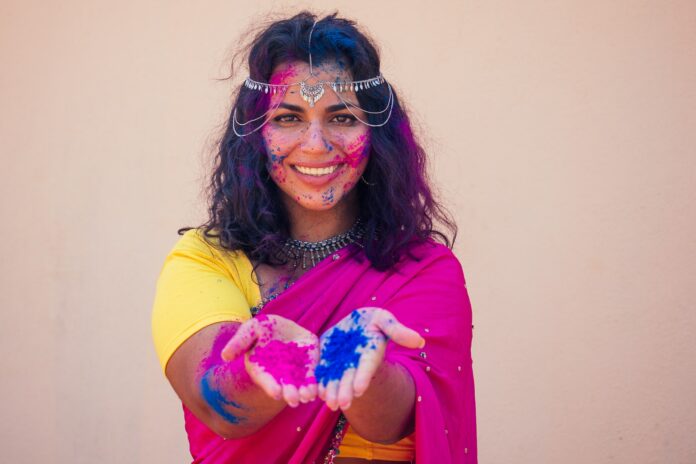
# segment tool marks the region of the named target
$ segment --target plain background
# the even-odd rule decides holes
[[[303,3],[242,1],[2,1],[0,5],[0,189],[2,210],[0,365],[0,461],[18,463],[181,463],[190,461],[180,404],[159,369],[150,337],[150,311],[157,277],[165,255],[177,239],[176,228],[200,223],[204,216],[203,188],[213,144],[229,111],[230,82],[217,80],[227,73],[230,54],[242,32],[269,13],[292,14],[304,5],[354,18],[371,33],[383,51],[383,72],[407,103],[431,158],[433,179],[461,227],[455,250],[464,267],[474,311],[474,349],[480,458],[482,464],[537,463],[696,463],[696,316],[693,293],[696,271],[696,8],[693,0],[531,1],[347,1]]]

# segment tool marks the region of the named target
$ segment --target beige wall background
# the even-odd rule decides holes
[[[0,2],[0,187],[2,211],[0,363],[0,461],[18,463],[190,463],[180,404],[158,368],[150,337],[150,306],[159,269],[181,226],[198,224],[204,213],[201,193],[211,146],[228,111],[230,83],[215,81],[226,73],[230,49],[246,27],[269,12],[293,13],[301,6],[338,11],[361,22],[381,44],[385,72],[410,106],[432,158],[433,177],[461,226],[456,250],[467,274],[475,321],[474,351],[481,463],[696,463],[696,314],[693,293],[696,269],[696,4],[692,0],[538,1],[348,1],[295,3],[267,1],[164,2],[20,1]]]

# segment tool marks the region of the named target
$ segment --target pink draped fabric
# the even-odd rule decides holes
[[[421,350],[408,349],[389,342],[384,362],[400,363],[410,372],[416,385],[415,436],[416,462],[424,464],[477,463],[475,408],[471,353],[472,325],[471,307],[461,266],[449,249],[432,241],[412,247],[412,253],[417,259],[406,259],[388,272],[375,271],[357,246],[350,245],[318,264],[281,295],[264,307],[263,313],[281,315],[320,335],[356,308],[374,306],[387,308],[405,325],[418,331],[426,340],[426,346]],[[340,412],[333,412],[319,400],[293,408],[288,407],[254,435],[242,439],[224,440],[211,431],[184,407],[186,426],[194,463],[254,463],[322,463],[329,447],[332,433]]]

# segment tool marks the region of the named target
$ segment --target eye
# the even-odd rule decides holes
[[[357,121],[356,117],[350,114],[339,114],[333,117],[332,120],[341,125],[352,126]]]
[[[280,123],[287,123],[298,122],[299,118],[294,114],[283,114],[277,116],[273,118],[274,121]]]

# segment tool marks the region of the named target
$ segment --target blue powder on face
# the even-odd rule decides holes
[[[224,406],[230,406],[241,409],[241,405],[225,398],[220,391],[214,390],[210,385],[208,378],[215,371],[211,369],[202,377],[200,385],[201,387],[201,394],[210,407],[222,417],[229,422],[233,424],[237,424],[245,419],[236,416],[228,411]]]
[[[368,342],[368,338],[364,335],[363,328],[359,326],[343,332],[340,328],[334,328],[328,337],[322,349],[321,360],[315,371],[315,376],[318,382],[325,386],[331,381],[336,380],[340,380],[347,369],[357,367],[361,355],[356,349],[366,346]]]
[[[333,202],[334,200],[334,188],[332,185],[327,191],[322,194],[322,199],[324,205],[329,204]]]

